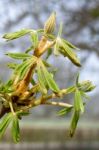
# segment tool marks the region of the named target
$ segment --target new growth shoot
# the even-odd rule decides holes
[[[6,53],[7,56],[13,58],[11,59],[16,59],[21,60],[21,63],[8,63],[8,67],[13,70],[10,78],[5,84],[1,82],[0,85],[0,100],[2,104],[0,115],[2,119],[0,123],[0,137],[2,137],[5,132],[6,128],[12,123],[11,132],[12,130],[12,135],[14,142],[19,142],[20,138],[20,131],[19,122],[23,116],[30,114],[30,110],[40,105],[49,105],[60,106],[61,110],[57,113],[60,115],[65,115],[68,113],[72,112],[70,127],[70,136],[74,135],[77,124],[80,117],[84,112],[86,103],[83,101],[83,97],[87,99],[87,93],[92,91],[95,87],[90,80],[80,82],[78,76],[75,85],[61,89],[58,85],[55,80],[55,75],[49,71],[52,66],[47,62],[49,57],[53,54],[57,57],[61,55],[68,58],[71,62],[78,67],[81,67],[81,63],[74,50],[78,49],[72,44],[62,37],[62,25],[60,25],[59,32],[55,34],[56,14],[52,13],[45,23],[44,25],[44,29],[40,29],[36,30],[32,29],[23,29],[19,31],[12,33],[7,33],[2,37],[8,41],[12,41],[28,34],[30,37],[31,44],[29,48],[25,52],[11,53]],[[62,102],[61,97],[62,99],[65,95],[74,93],[74,101],[71,105],[66,102]],[[41,57],[45,52],[47,55],[45,59]],[[33,79],[35,74],[37,76],[37,80]],[[60,101],[56,102],[54,98],[58,98]],[[50,90],[50,95],[49,93]]]

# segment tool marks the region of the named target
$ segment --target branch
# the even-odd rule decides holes
[[[65,94],[69,93],[70,92],[66,89],[62,89],[64,90],[61,90],[59,94],[57,94],[53,93],[49,95],[44,97],[42,95],[40,98],[36,99],[32,99],[29,104],[28,106],[21,107],[21,109],[22,111],[27,110],[31,108],[36,106],[46,104],[44,105],[48,104],[46,105],[51,105],[65,107],[74,107],[70,104],[61,102],[48,102],[49,99],[60,97],[64,95]]]
[[[50,105],[57,106],[70,108],[74,106],[72,105],[67,103],[59,102],[54,102],[56,101],[51,102],[45,101],[47,102],[42,103],[42,100],[40,99],[37,100],[33,102],[32,100],[32,103],[27,106],[23,107],[22,109],[22,106],[20,111],[20,109],[17,111],[23,112],[28,110],[33,107],[40,105]]]
[[[47,37],[43,36],[42,37],[39,43],[37,48],[35,49],[34,54],[36,57],[40,57],[42,54],[43,56],[43,54],[47,49],[52,47],[55,43],[55,39],[54,41],[49,41]]]
[[[47,102],[49,101],[45,102],[44,104],[56,106],[66,107],[71,108],[69,107],[73,107],[73,105],[66,103],[60,102],[56,102],[52,101],[54,102]]]

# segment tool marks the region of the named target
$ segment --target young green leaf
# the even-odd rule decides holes
[[[7,80],[9,81],[5,84],[5,90],[3,91],[8,92],[9,92],[13,91],[12,84],[13,84],[13,80],[9,79],[11,80]]]
[[[24,53],[7,53],[5,54],[11,57],[11,58],[18,59],[25,59],[33,57],[32,56],[28,54]]]
[[[56,42],[54,46],[54,54],[57,56],[61,55],[60,54],[59,47],[60,49],[60,41],[61,37],[60,39],[62,32],[62,23],[60,23],[60,25],[57,38],[56,37]]]
[[[22,79],[23,79],[23,78],[26,74],[32,65],[36,63],[37,60],[36,57],[33,56],[28,60],[23,61],[23,63],[18,65],[16,68],[14,73],[15,77],[17,76],[18,77],[18,81]]]
[[[32,62],[28,62],[28,61],[25,63],[24,64],[19,71],[18,75],[19,75],[20,80],[23,79],[26,74],[29,70],[30,66],[31,68]]]
[[[52,53],[52,49],[50,47],[47,51],[47,54],[45,59],[47,60],[51,55]]]
[[[70,112],[71,112],[71,111],[73,107],[68,107],[70,108],[65,108],[60,110],[58,113],[59,116],[66,115]]]
[[[31,31],[30,36],[31,34],[31,40],[33,44],[34,49],[37,47],[38,43],[38,32],[34,30],[35,31]]]
[[[15,143],[19,142],[20,138],[20,134],[19,121],[18,117],[16,116],[17,115],[13,116],[12,129],[12,136]]]
[[[75,86],[72,86],[66,89],[66,94],[67,94],[75,92]]]
[[[25,61],[21,64],[19,64],[16,68],[14,72],[15,77],[17,77],[17,82],[22,79],[29,69],[30,63],[30,59],[29,61]]]
[[[40,33],[44,33],[44,29],[38,29],[37,32]]]
[[[52,74],[49,73],[46,68],[42,61],[40,60],[37,65],[37,69],[38,79],[40,84],[43,89],[48,89],[48,87],[55,92],[58,92],[59,90],[59,88],[58,87],[53,79]]]
[[[66,45],[68,45],[70,48],[78,50],[80,49],[78,48],[68,41],[64,39],[62,39]]]
[[[82,97],[88,100],[90,100],[90,98],[85,92],[81,91],[80,92]]]
[[[41,67],[43,75],[48,86],[51,90],[55,92],[59,92],[59,88],[55,82],[52,76],[47,70],[43,63],[41,61]]]
[[[21,30],[16,32],[10,33],[5,34],[3,37],[3,38],[7,39],[7,41],[13,40],[21,37],[29,33],[30,33],[31,30],[27,29],[23,29]]]
[[[0,124],[0,138],[2,138],[3,134],[4,136],[5,131],[9,125],[12,120],[12,113],[9,113],[5,116],[4,117]]]
[[[52,65],[47,62],[48,61],[43,60],[42,61],[46,67],[52,67]]]
[[[49,39],[52,40],[56,39],[54,38],[56,37],[52,34],[48,33],[47,32],[45,36]],[[38,34],[44,35],[44,29],[39,29],[37,30],[36,30]]]
[[[63,51],[61,52],[65,55],[63,56],[67,56],[72,62],[73,63],[77,66],[80,67],[81,65],[79,60],[77,56],[74,52],[69,46],[65,44],[66,43],[62,41]]]
[[[63,28],[63,25],[61,21],[59,28],[58,35],[58,37],[61,37],[62,32]]]
[[[19,65],[16,63],[8,63],[7,65],[10,69],[14,69]]]
[[[37,71],[38,79],[40,84],[39,85],[41,91],[45,94],[47,93],[47,90],[44,76],[41,69],[40,65],[38,63],[37,67]]]
[[[56,40],[56,42],[54,46],[54,55],[59,56],[60,55],[59,46],[60,48],[59,41],[59,37],[57,37]]]
[[[81,111],[83,114],[84,110],[84,106],[81,96],[80,92],[76,87],[75,96],[74,105],[75,111]]]
[[[34,46],[32,45],[27,49],[26,48],[25,53],[28,53],[34,49]]]
[[[64,39],[63,41],[60,37],[58,40],[58,42],[60,47],[59,52],[65,56],[63,57],[68,57],[72,62],[73,63],[77,66],[79,66],[80,68],[81,65],[79,60],[77,56],[72,49],[72,48],[67,45],[64,41]]]
[[[78,111],[74,111],[71,122],[70,128],[70,132],[69,132],[71,137],[74,135],[77,125],[80,115],[80,112]]]
[[[9,81],[5,84],[3,84],[5,83],[1,84],[0,88],[0,92],[5,93],[9,93],[13,91],[13,86],[12,88],[13,80],[12,79],[8,80]]]
[[[18,117],[22,116],[26,116],[30,114],[31,113],[27,110],[25,111],[19,112],[21,111],[16,112],[16,113]]]
[[[47,32],[45,36],[50,40],[55,40],[56,38],[53,34],[49,34]]]
[[[41,91],[45,89],[40,89],[40,85],[41,87],[40,83],[35,84],[30,90],[29,89],[30,93],[34,93],[36,94],[38,92],[42,92],[42,93],[46,94],[47,92],[44,93],[44,91]]]

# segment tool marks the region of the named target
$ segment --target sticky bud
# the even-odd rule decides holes
[[[46,22],[45,21],[44,30],[45,34],[49,34],[53,32],[55,28],[56,20],[56,13],[54,13],[56,12],[52,13]]]

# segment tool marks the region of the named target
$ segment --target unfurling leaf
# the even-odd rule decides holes
[[[55,40],[56,39],[54,35],[50,34],[45,33],[47,34],[45,35],[48,39],[53,40]]]
[[[32,64],[31,63],[27,61],[28,62],[24,62],[20,69],[19,71],[18,69],[18,74],[20,79],[23,79],[26,74],[31,66]]]
[[[61,55],[60,54],[59,48],[60,48],[59,42],[59,38],[57,36],[56,42],[54,46],[54,54],[57,56]]]
[[[7,66],[11,69],[15,69],[16,68],[18,64],[14,63],[8,63]]]
[[[20,111],[16,113],[18,117],[25,116],[27,116],[31,113],[27,110],[25,110],[21,112],[22,111]]]
[[[17,66],[14,72],[15,79],[17,76],[17,82],[22,79],[29,69],[30,63],[31,62],[24,61],[23,63]]]
[[[7,53],[5,54],[12,58],[17,59],[25,59],[33,57],[32,56],[28,54],[24,53]]]
[[[95,87],[95,85],[93,85],[91,81],[87,80],[88,81],[83,81],[83,82],[78,84],[79,91],[80,90],[84,92],[88,92],[92,91]]]
[[[37,66],[37,71],[39,83],[39,86],[42,93],[46,94],[47,92],[46,84],[45,81],[44,76],[42,72],[42,68],[38,65]]]
[[[55,28],[56,20],[56,13],[54,13],[56,12],[52,13],[46,22],[45,21],[44,30],[45,34],[49,34],[53,32]]]
[[[78,111],[74,111],[71,122],[70,129],[70,136],[72,137],[74,135],[77,125],[80,115],[80,112]]]
[[[90,100],[90,98],[85,92],[81,91],[80,92],[82,97],[88,100]]]
[[[5,87],[4,92],[9,92],[13,91],[12,84],[13,84],[13,80],[9,79],[11,80],[7,80],[9,81],[5,84]]]
[[[76,54],[74,53],[73,48],[72,48],[68,45],[67,45],[65,41],[64,43],[64,40],[59,37],[55,40],[57,41],[56,45],[58,42],[57,53],[58,54],[62,53],[61,54],[65,57],[68,57],[72,62],[73,63],[77,66],[79,66],[80,68],[81,65],[79,60]],[[54,53],[55,53],[55,52],[54,51]]]
[[[79,48],[78,48],[68,41],[64,39],[62,39],[66,45],[67,45],[71,48],[77,50],[79,50]]]
[[[39,82],[41,82],[42,87],[46,87],[47,89],[47,86],[50,87],[48,88],[55,92],[59,92],[59,88],[55,82],[52,76],[47,70],[45,66],[41,60],[40,60],[37,65],[38,66],[37,70],[40,72],[38,72],[38,76]]]
[[[34,49],[34,46],[32,45],[24,51],[26,52],[24,53],[28,53]]]
[[[81,65],[79,60],[77,56],[74,52],[72,48],[71,48],[62,40],[60,40],[60,52],[66,57],[67,56],[72,62],[73,63],[77,66],[79,66],[80,68]]]
[[[48,61],[43,60],[42,61],[46,67],[52,67],[52,65],[47,62]]]
[[[46,37],[51,40],[54,40],[55,38],[56,37],[52,34],[48,33],[46,33]],[[41,30],[36,30],[38,34],[44,35],[45,32],[44,29],[39,29]]]
[[[66,94],[73,93],[75,90],[75,86],[72,86],[66,89]]]
[[[3,38],[7,39],[7,41],[13,40],[21,37],[31,32],[30,31],[29,29],[23,29],[21,30],[16,32],[10,33],[5,34],[3,37]]]
[[[58,35],[56,39],[56,42],[54,46],[54,53],[56,56],[60,55],[59,49],[60,47],[60,39],[62,32],[62,23],[60,23],[60,25]]]
[[[73,107],[68,107],[70,108],[65,108],[60,110],[58,113],[58,115],[62,116],[60,115],[67,115],[70,111],[71,113],[71,111]]]
[[[0,139],[1,139],[5,132],[5,131],[9,125],[12,120],[12,113],[9,113],[5,116],[4,117],[0,124]]]
[[[61,22],[59,27],[58,36],[59,37],[61,37],[63,26],[62,22]]]
[[[46,61],[48,59],[52,53],[52,49],[50,47],[47,51]]]
[[[31,34],[31,40],[33,44],[34,49],[37,48],[38,44],[38,32],[34,30],[35,31],[31,31],[30,36]]]
[[[50,89],[55,92],[59,92],[59,89],[52,76],[44,67],[43,70],[43,71],[45,79]]]
[[[80,92],[76,87],[75,96],[74,105],[75,111],[81,111],[83,114],[84,110],[84,106],[81,96]]]
[[[26,74],[29,70],[32,65],[35,64],[36,64],[37,58],[34,56],[33,56],[28,60],[23,61],[23,63],[18,65],[15,70],[14,73],[15,79],[17,76],[17,82],[22,79],[23,79]]]
[[[19,142],[20,138],[20,133],[19,124],[19,120],[17,116],[15,116],[17,115],[13,116],[12,129],[12,136],[15,143]]]
[[[0,92],[3,93],[9,93],[13,91],[13,86],[12,88],[13,80],[9,79],[11,80],[7,80],[9,81],[5,84],[3,82],[0,86]]]

